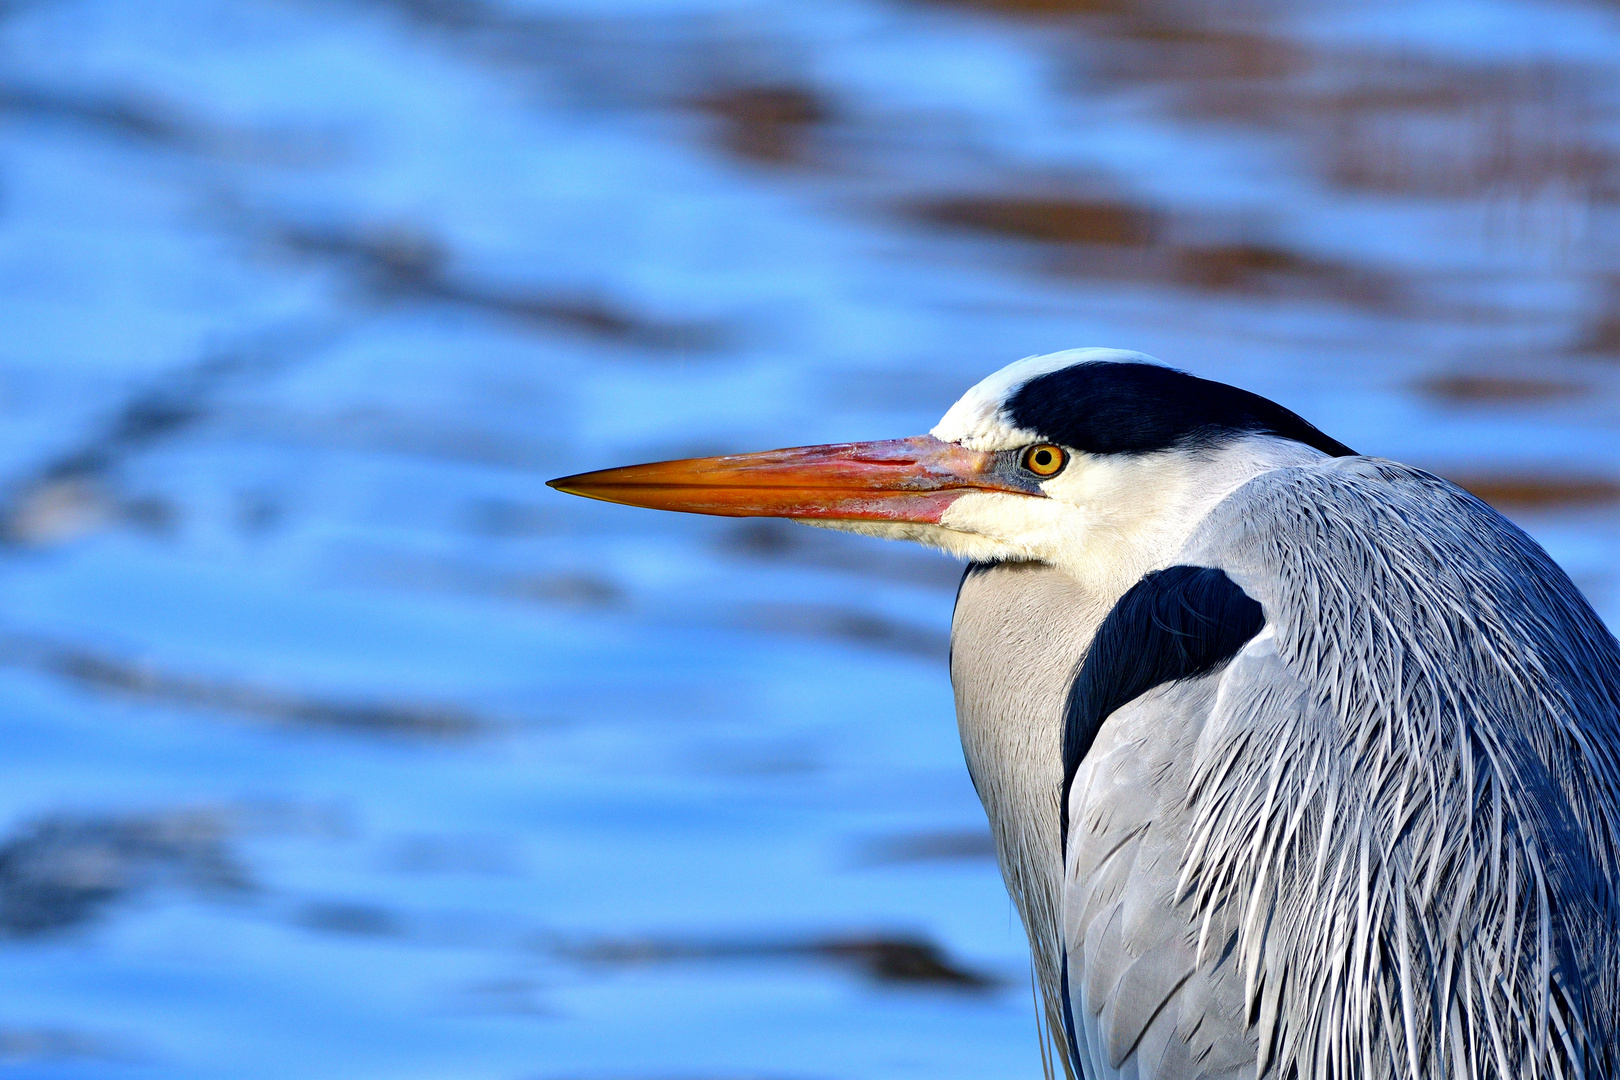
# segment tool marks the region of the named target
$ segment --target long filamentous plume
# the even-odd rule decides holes
[[[1235,947],[1259,1041],[1259,1075],[1321,1080],[1395,1077],[1607,1079],[1620,1067],[1605,1055],[1620,1017],[1620,970],[1593,970],[1593,958],[1617,956],[1616,853],[1620,847],[1620,648],[1565,576],[1533,541],[1474,498],[1424,472],[1373,459],[1350,459],[1330,469],[1283,469],[1255,480],[1242,514],[1215,512],[1200,534],[1224,535],[1222,564],[1266,607],[1289,679],[1235,680],[1203,738],[1191,793],[1196,817],[1180,880],[1200,915],[1205,958]],[[1480,536],[1496,537],[1496,550],[1481,559]]]

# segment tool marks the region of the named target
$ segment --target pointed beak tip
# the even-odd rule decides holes
[[[579,474],[552,479],[545,482],[547,487],[564,494],[579,497],[601,499],[601,496],[583,488],[578,481],[588,474]]]

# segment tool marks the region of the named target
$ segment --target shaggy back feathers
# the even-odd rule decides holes
[[[1603,1080],[1620,1074],[1620,909],[1616,891],[1620,828],[1620,647],[1565,575],[1531,539],[1478,500],[1432,475],[1387,461],[1355,458],[1265,473],[1218,507],[1190,541],[1182,561],[1220,567],[1266,610],[1270,630],[1250,643],[1228,669],[1200,748],[1192,793],[1193,830],[1181,880],[1208,924],[1237,922],[1237,946],[1260,1039],[1262,1074],[1313,1080],[1557,1077]]]

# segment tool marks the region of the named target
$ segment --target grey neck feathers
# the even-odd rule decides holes
[[[1170,565],[1200,522],[1230,493],[1260,473],[1324,458],[1320,451],[1273,437],[1252,437],[1196,454],[1172,452],[1141,462],[1145,485],[1163,482],[1142,492],[1142,504],[1151,508],[1127,538],[1114,533],[1097,538],[1094,552],[1078,551],[1061,569],[1041,563],[1005,563],[976,566],[964,578],[953,619],[951,672],[964,755],[991,825],[1005,882],[1025,927],[1044,1004],[1044,1021],[1051,1033],[1062,1033],[1060,978],[1062,954],[1061,882],[1063,861],[1059,838],[1059,795],[1062,783],[1061,730],[1068,687],[1100,622],[1121,595],[1147,571]]]

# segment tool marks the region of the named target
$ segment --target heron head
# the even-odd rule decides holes
[[[1079,349],[1019,360],[981,381],[952,406],[928,435],[887,441],[825,445],[609,469],[550,481],[559,490],[612,502],[713,515],[786,517],[813,525],[928,544],[976,561],[1039,560],[1088,577],[1101,564],[1130,564],[1129,573],[1140,573],[1138,554],[1160,547],[1223,494],[1263,469],[1351,451],[1285,408],[1255,394],[1168,368],[1143,354],[1109,349]]]

